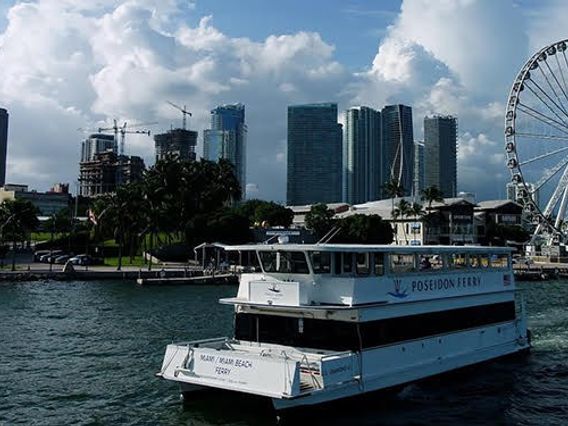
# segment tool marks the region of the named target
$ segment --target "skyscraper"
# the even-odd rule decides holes
[[[424,147],[424,143],[420,141],[415,141],[414,148],[414,158],[415,162],[414,169],[414,174],[413,195],[419,196],[422,189],[424,189],[425,167]]]
[[[236,176],[242,188],[244,195],[246,184],[246,153],[247,127],[245,123],[245,107],[242,103],[234,104],[220,105],[211,111],[211,129],[204,132],[204,158],[211,161],[217,161],[222,158],[229,160],[235,167]]]
[[[4,186],[6,177],[6,165],[7,145],[8,125],[9,115],[6,109],[0,108],[0,186]]]
[[[380,198],[381,176],[381,155],[380,151],[381,141],[381,129],[380,112],[368,107],[361,106],[351,108],[345,111],[345,125],[343,141],[343,201],[350,204],[359,204]]]
[[[170,155],[176,156],[180,159],[186,161],[192,161],[196,159],[195,149],[197,142],[198,132],[179,128],[177,129],[173,129],[165,133],[154,135],[156,155],[156,162]]]
[[[95,133],[97,134],[92,134],[84,141],[82,143],[81,161],[84,162],[93,161],[96,155],[104,152],[111,151],[117,154],[117,144],[114,135]]]
[[[442,191],[444,197],[455,197],[457,192],[457,121],[455,117],[451,116],[442,116],[437,115],[424,118],[425,172],[425,187],[436,186]]]
[[[384,184],[392,179],[396,179],[401,185],[403,189],[404,195],[410,195],[412,191],[414,168],[414,143],[413,130],[412,109],[408,106],[398,104],[385,106],[381,111],[382,133],[382,170],[381,185],[383,188],[383,196],[388,198],[389,194],[384,191]]]
[[[342,201],[342,127],[337,121],[337,104],[330,103],[288,106],[288,138],[287,205],[301,205],[317,203],[330,203]]]

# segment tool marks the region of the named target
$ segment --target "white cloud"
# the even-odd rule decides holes
[[[352,104],[365,104],[379,108],[388,103],[405,103],[414,107],[415,137],[421,138],[423,115],[438,113],[458,115],[460,133],[459,189],[473,190],[481,196],[494,197],[507,178],[502,159],[502,119],[508,89],[517,71],[535,45],[562,36],[564,2],[556,0],[531,8],[529,23],[512,0],[493,2],[481,0],[403,0],[400,12],[386,32],[367,70],[353,74],[335,59],[335,47],[310,29],[290,34],[273,34],[260,41],[244,37],[231,37],[214,25],[214,16],[195,17],[194,3],[181,0],[39,0],[32,2],[20,1],[8,11],[6,31],[0,35],[0,98],[11,114],[8,179],[26,182],[43,190],[58,180],[75,181],[77,174],[81,134],[74,129],[114,118],[126,121],[160,121],[155,130],[164,130],[181,121],[180,113],[166,104],[166,99],[187,106],[192,111],[191,126],[201,131],[209,126],[209,110],[219,103],[244,102],[248,125],[248,182],[262,182],[261,186],[250,186],[256,197],[284,200],[286,171],[286,105],[305,102],[336,101],[341,109]],[[144,156],[148,160],[153,157],[153,144],[150,138],[130,137],[127,141],[127,152]],[[187,17],[196,18],[198,24],[191,27]]]
[[[404,103],[413,107],[415,138],[420,139],[423,133],[423,116],[435,114],[449,114],[457,116],[459,129],[458,190],[475,191],[480,198],[492,198],[500,195],[507,179],[502,146],[504,104],[511,84],[528,51],[528,41],[525,18],[512,0],[493,2],[481,0],[444,0],[433,2],[425,0],[404,0],[398,17],[388,30],[368,71],[359,75],[360,80],[355,89],[357,102],[380,106],[386,103]]]
[[[179,113],[166,104],[166,100],[187,105],[194,114],[191,125],[201,131],[209,125],[209,110],[217,104],[238,101],[245,103],[249,126],[248,171],[249,180],[264,182],[259,196],[283,200],[286,167],[280,142],[285,132],[285,106],[290,103],[326,99],[344,85],[350,76],[333,58],[334,47],[322,40],[319,34],[308,32],[269,36],[263,41],[228,37],[215,27],[211,17],[202,17],[196,27],[189,26],[182,16],[191,13],[192,5],[182,1],[129,0],[119,3],[110,0],[88,1],[39,0],[35,3],[19,3],[10,9],[6,31],[0,37],[0,60],[3,65],[3,77],[0,81],[0,95],[11,113],[8,179],[28,182],[42,190],[57,180],[75,181],[77,174],[81,134],[74,131],[78,127],[97,127],[113,118],[130,122],[160,120],[162,131],[180,120]],[[144,156],[148,160],[153,157],[153,145],[150,139],[131,135],[127,141],[127,152]],[[25,121],[33,121],[36,131],[32,131]],[[45,152],[59,152],[46,160]]]

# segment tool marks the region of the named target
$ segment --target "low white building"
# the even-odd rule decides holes
[[[461,245],[476,243],[474,220],[474,203],[462,197],[447,198],[442,202],[435,202],[429,207],[427,203],[421,203],[426,214],[421,216],[409,216],[393,218],[392,213],[402,199],[412,204],[414,201],[412,197],[380,200],[352,206],[345,212],[336,215],[340,218],[356,214],[378,215],[384,220],[393,224],[394,232],[393,244],[402,245],[446,244]]]

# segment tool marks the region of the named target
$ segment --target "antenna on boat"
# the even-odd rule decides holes
[[[331,239],[337,235],[341,229],[341,227],[337,226],[335,227],[334,227],[319,240],[316,244],[316,245],[328,243]]]

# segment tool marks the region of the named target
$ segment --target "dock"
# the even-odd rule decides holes
[[[545,281],[555,279],[568,279],[568,264],[564,263],[535,263],[528,265],[513,265],[513,270],[515,278],[520,281]]]
[[[138,278],[136,281],[138,285],[145,286],[184,285],[225,285],[238,284],[238,276],[234,274],[226,273],[222,274],[218,274],[184,277],[168,277],[146,278]]]

